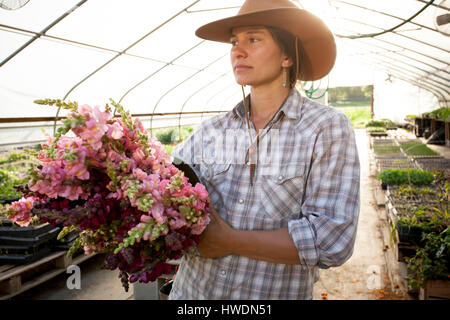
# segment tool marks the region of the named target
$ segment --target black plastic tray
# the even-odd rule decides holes
[[[0,255],[0,265],[6,265],[8,264],[19,265],[31,263],[39,260],[50,254],[51,252],[50,247],[46,246],[37,252],[33,254],[13,255]]]
[[[403,225],[399,223],[397,223],[397,230],[399,238],[399,241],[403,243],[407,243],[416,245],[420,245],[422,242],[422,235],[423,231],[421,228],[417,227],[412,227]]]
[[[69,250],[72,246],[74,242],[75,241],[70,241],[72,242],[62,243],[57,243],[52,245],[51,248],[52,251],[65,251]]]
[[[17,198],[7,199],[0,199],[0,204],[11,204],[13,202],[17,201],[21,199],[21,197]]]
[[[42,243],[42,244],[30,246],[10,245],[0,245],[0,256],[17,255],[22,255],[35,254],[39,252],[42,248],[47,247],[48,247],[48,243]]]
[[[0,220],[0,227],[11,227],[13,226],[13,222],[11,220],[2,218]]]
[[[8,245],[35,246],[47,242],[51,241],[54,239],[56,239],[60,231],[60,227],[53,227],[52,229],[35,237],[24,237],[8,236],[4,236],[0,235],[0,245]]]
[[[25,227],[15,226],[0,226],[0,237],[6,237],[10,236],[20,238],[34,238],[46,233],[55,228],[48,223],[45,223],[40,225],[34,226]]]

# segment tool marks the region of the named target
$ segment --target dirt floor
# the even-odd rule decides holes
[[[402,278],[397,274],[399,270],[392,270],[392,266],[386,257],[386,249],[389,245],[386,239],[383,220],[384,209],[377,206],[373,191],[376,187],[375,178],[371,169],[371,162],[369,150],[369,139],[364,129],[356,129],[356,133],[361,165],[361,205],[356,242],[352,257],[342,266],[320,271],[320,279],[314,286],[314,299],[343,300],[398,300],[411,299],[403,290],[392,290],[400,285],[395,282]],[[74,300],[78,299],[87,300],[117,300],[134,299],[132,284],[128,292],[125,292],[118,277],[118,272],[99,269],[104,256],[98,255],[80,264],[81,274],[81,289],[75,289],[69,290],[66,285],[70,274],[62,274],[12,299],[52,299]]]

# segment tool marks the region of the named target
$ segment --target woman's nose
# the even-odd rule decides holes
[[[246,51],[241,45],[237,44],[236,45],[232,47],[231,52],[231,57],[235,59],[238,58],[243,58],[247,57],[247,53]]]

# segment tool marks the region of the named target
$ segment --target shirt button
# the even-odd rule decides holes
[[[283,176],[279,176],[278,179],[281,180],[283,179]]]
[[[226,271],[225,270],[221,270],[221,272],[220,272],[222,276],[225,276],[226,275]]]
[[[249,167],[250,165],[250,161],[247,161],[246,163]]]
[[[239,199],[238,201],[241,205],[244,201],[243,199]]]

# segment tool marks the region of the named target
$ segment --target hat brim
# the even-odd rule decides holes
[[[303,50],[301,59],[302,75],[300,80],[311,81],[320,79],[327,75],[333,67],[336,59],[336,45],[333,35],[326,25],[319,18],[307,11],[296,8],[279,8],[238,15],[209,23],[197,29],[195,34],[200,38],[208,40],[226,43],[230,43],[231,32],[233,28],[247,26],[267,26],[280,28],[288,31],[299,39]]]

